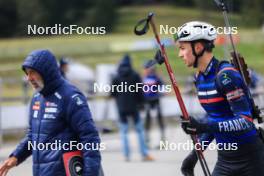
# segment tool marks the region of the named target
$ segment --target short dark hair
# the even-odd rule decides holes
[[[215,41],[211,41],[202,39],[201,40],[191,41],[194,43],[200,43],[198,42],[202,43],[203,47],[204,45],[205,51],[210,52],[212,52],[213,48],[215,47],[214,42]]]
[[[67,58],[62,58],[59,60],[59,65],[61,66],[70,64],[69,63],[69,62]]]

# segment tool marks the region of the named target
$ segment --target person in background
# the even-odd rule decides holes
[[[125,55],[119,64],[117,72],[117,75],[113,78],[112,85],[115,88],[111,92],[111,96],[115,99],[117,106],[119,116],[119,120],[120,132],[123,145],[123,150],[125,157],[125,161],[130,161],[131,154],[130,149],[128,137],[129,125],[129,121],[132,120],[134,124],[137,134],[142,158],[143,161],[152,161],[153,157],[149,155],[149,152],[146,145],[145,140],[144,133],[144,129],[139,112],[139,108],[143,106],[144,100],[143,90],[139,89],[118,91],[117,86],[124,85],[128,88],[128,87],[132,88],[133,87],[135,88],[136,84],[142,84],[142,81],[138,73],[134,71],[131,64],[131,60],[129,55]]]
[[[163,141],[165,140],[165,129],[164,120],[161,111],[160,102],[160,98],[162,95],[163,87],[164,85],[162,79],[157,75],[155,67],[149,67],[148,68],[146,64],[144,64],[144,72],[143,83],[146,88],[144,90],[145,105],[146,115],[145,121],[146,137],[146,141],[149,147],[150,140],[150,136],[151,122],[151,111],[153,110],[157,112],[157,116],[158,123],[160,130],[160,140]]]
[[[68,72],[69,68],[69,63],[68,59],[64,58],[61,58],[59,61],[59,65],[61,74],[66,80],[66,73]]]

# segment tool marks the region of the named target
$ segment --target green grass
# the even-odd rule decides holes
[[[150,11],[156,13],[155,21],[157,25],[167,25],[176,27],[190,20],[204,20],[212,23],[217,26],[223,26],[223,18],[220,12],[215,12],[207,11],[207,17],[203,12],[194,9],[182,8],[166,5],[158,6],[140,6],[124,7],[119,10],[119,17],[114,33],[101,36],[80,35],[45,37],[30,37],[14,39],[4,39],[0,40],[0,77],[15,77],[20,78],[23,74],[20,67],[26,55],[34,49],[45,48],[52,50],[58,58],[62,56],[72,57],[74,61],[82,63],[94,68],[101,63],[107,63],[116,64],[126,52],[130,53],[133,59],[134,67],[141,73],[143,64],[146,59],[154,58],[155,50],[131,52],[127,50],[135,40],[154,39],[151,31],[145,36],[137,36],[133,34],[134,26],[138,20],[144,18]],[[259,72],[264,74],[264,63],[263,59],[264,55],[264,34],[256,29],[248,29],[244,27],[243,20],[239,15],[231,15],[231,22],[239,27],[240,42],[238,46],[238,51],[240,51],[245,58],[249,66],[254,68]],[[181,60],[177,56],[177,50],[175,47],[167,48],[167,50],[170,62],[177,76],[186,76],[194,71],[186,68]],[[20,85],[7,85],[3,87],[5,96],[21,94]],[[216,57],[223,58],[224,56],[223,47],[219,46],[215,50]],[[167,73],[164,66],[160,66],[160,71],[168,81]],[[171,37],[171,35],[163,35],[160,37]]]
[[[117,24],[114,32],[119,33],[132,33],[134,26],[138,20],[146,17],[149,12],[153,12],[158,17],[154,20],[159,24],[173,26],[177,27],[183,24],[188,21],[197,20],[201,21],[203,20],[211,23],[217,26],[223,26],[224,24],[223,18],[221,12],[215,11],[203,11],[195,9],[185,8],[181,7],[177,7],[170,5],[158,5],[154,6],[139,6],[125,7],[119,10],[119,14],[120,18]],[[232,14],[230,16],[233,25],[241,27],[244,26],[242,18],[240,16]]]
[[[0,70],[0,76],[17,76],[24,73],[20,70],[20,66],[24,58],[28,53],[34,49],[41,48],[48,48],[52,50],[58,57],[64,56],[68,56],[74,58],[75,60],[94,67],[99,63],[116,63],[122,56],[126,52],[126,48],[120,51],[113,51],[114,46],[123,45],[130,45],[134,41],[138,39],[145,39],[141,37],[129,35],[112,35],[108,35],[99,37],[94,42],[94,37],[87,37],[87,38],[83,36],[78,39],[74,38],[50,38],[49,42],[45,41],[46,39],[38,38],[40,39],[28,39],[5,41],[0,41],[0,50],[4,51],[0,57],[0,63],[1,61]],[[238,50],[244,55],[250,66],[255,67],[259,71],[263,73],[263,69],[260,68],[264,64],[261,58],[264,56],[263,46],[264,42],[256,42],[247,40],[243,40],[243,34],[242,32],[241,42],[238,46]],[[140,64],[137,63],[144,58],[153,58],[155,51],[151,50],[147,51],[134,52],[130,53],[135,57],[135,64],[139,69]],[[177,57],[174,49],[168,49],[169,56],[173,58]],[[223,49],[218,47],[216,50],[216,54],[222,57]],[[260,40],[263,36],[262,33],[262,37],[255,38],[256,40]],[[248,37],[247,31],[245,34],[246,38]]]

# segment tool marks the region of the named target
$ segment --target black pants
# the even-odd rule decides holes
[[[216,165],[212,174],[212,176],[264,176],[264,145],[262,141],[258,139],[257,138],[257,142],[253,144],[249,145],[245,145],[242,149],[233,153],[229,152],[218,152],[218,159]]]
[[[151,109],[156,109],[158,113],[157,117],[158,121],[158,124],[162,132],[163,130],[164,132],[164,123],[163,118],[161,112],[160,104],[159,99],[154,99],[156,100],[150,100],[146,102],[146,113],[145,128],[147,132],[150,130],[151,126],[151,117],[150,113]]]

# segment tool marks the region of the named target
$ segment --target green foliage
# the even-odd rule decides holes
[[[27,33],[27,25],[44,25],[45,23],[44,19],[45,15],[44,10],[42,6],[40,4],[41,1],[39,0],[33,0],[35,1],[29,0],[16,0],[18,17],[17,26],[18,26],[16,32],[15,30],[15,35],[19,35],[19,36],[28,34]]]
[[[81,26],[94,25],[103,25],[108,28],[112,29],[114,21],[116,18],[115,14],[116,8],[114,1],[102,0],[97,1],[85,0],[47,0],[43,1],[39,0],[12,0],[8,1],[4,0],[0,0],[0,33],[0,37],[8,37],[14,35],[24,36],[27,35],[27,25],[47,26],[51,27],[57,24],[61,24],[62,26],[71,25],[77,24]]]
[[[106,27],[108,33],[109,32],[113,30],[113,26],[117,17],[116,8],[116,4],[114,1],[104,0],[98,0],[95,5],[92,11],[91,16],[89,16],[90,21],[90,25],[95,26],[102,26]]]
[[[0,37],[7,37],[12,36],[16,29],[17,25],[18,17],[17,13],[17,9],[15,1],[13,0],[5,1],[7,0],[0,0]]]
[[[261,26],[264,22],[264,13],[263,15],[264,7],[263,0],[243,0],[243,6],[242,15],[244,19],[246,24],[247,24],[247,27]]]
[[[86,9],[92,5],[93,4],[88,2],[90,1],[82,0],[73,0],[75,1],[69,0],[55,0],[57,1],[51,0],[44,0],[46,1],[41,1],[41,6],[43,7],[44,13],[46,12],[45,17],[46,25],[50,26],[55,24],[59,24],[67,25],[74,24],[80,20],[83,16]]]
[[[213,0],[187,0],[134,0],[99,0],[95,1],[89,0],[47,0],[43,1],[39,0],[0,0],[0,37],[21,36],[27,36],[27,25],[52,26],[55,24],[60,24],[64,25],[75,24],[82,26],[92,25],[97,26],[105,26],[107,31],[120,32],[124,30],[119,28],[131,28],[131,26],[126,26],[133,18],[137,18],[139,14],[143,12],[142,8],[149,11],[154,7],[153,9],[159,12],[161,11],[159,8],[165,5],[169,5],[168,11],[163,12],[164,16],[163,22],[166,23],[168,18],[172,18],[174,14],[178,14],[176,21],[184,21],[184,19],[188,19],[188,16],[192,16],[192,19],[197,18],[211,22],[216,22],[217,24],[221,16]],[[237,17],[233,25],[242,24],[242,26],[249,28],[259,27],[263,24],[264,18],[263,12],[264,8],[263,0],[228,0],[226,2],[232,15]],[[139,11],[132,16],[131,16],[129,8],[127,13],[119,13],[124,5],[128,5],[136,12],[138,9],[133,9],[135,7],[139,8]],[[124,25],[120,27],[118,21],[119,21],[125,18],[129,22],[124,21]],[[179,12],[173,12],[170,10],[180,7],[185,7],[181,8]],[[181,9],[186,9],[187,6],[189,10],[181,11]],[[214,14],[217,13],[218,17]]]

